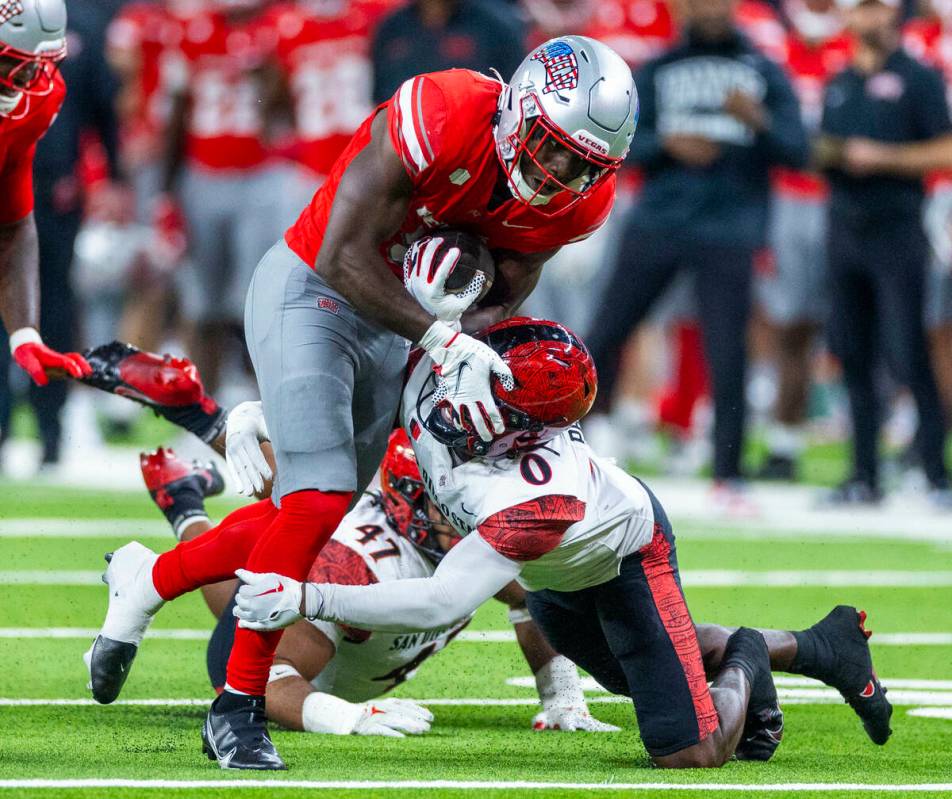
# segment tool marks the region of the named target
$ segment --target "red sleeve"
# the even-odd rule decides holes
[[[6,167],[0,175],[0,224],[8,224],[16,222],[24,218],[32,211],[34,206],[33,183],[33,163],[36,147],[35,142],[25,151],[10,154]]]
[[[5,165],[0,173],[0,224],[8,224],[21,220],[34,209],[33,182],[33,163],[36,150],[36,143],[46,132],[55,120],[65,96],[65,83],[57,71],[54,81],[53,90],[44,97],[34,101],[29,113],[18,126],[7,130],[3,135],[13,137],[13,141],[8,143]]]
[[[575,497],[564,495],[546,495],[522,503],[493,514],[477,527],[480,534],[499,554],[514,560],[524,561],[535,560],[558,546],[568,528],[582,519],[585,513],[585,503]]]
[[[306,580],[310,582],[360,586],[379,582],[362,557],[353,550],[338,541],[332,539],[324,547],[314,562]],[[370,638],[372,632],[343,625],[338,625],[343,632],[346,640],[352,643],[361,643]]]
[[[421,182],[441,151],[447,115],[446,103],[442,90],[432,78],[425,76],[418,76],[405,81],[387,104],[389,134],[395,150],[401,158],[408,173],[415,185]]]

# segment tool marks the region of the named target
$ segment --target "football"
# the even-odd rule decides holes
[[[481,239],[469,233],[453,230],[439,232],[444,239],[446,247],[458,247],[461,252],[460,260],[446,281],[445,288],[448,293],[456,294],[462,292],[478,271],[485,275],[485,283],[476,302],[484,298],[491,288],[495,277],[495,265],[491,254]]]

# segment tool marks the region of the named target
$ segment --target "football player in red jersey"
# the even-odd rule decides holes
[[[65,95],[65,86],[56,65],[66,54],[66,8],[63,0],[0,0],[0,318],[9,334],[12,357],[38,385],[46,385],[50,377],[68,376],[78,378],[89,374],[89,366],[79,353],[58,353],[44,346],[39,331],[39,255],[36,228],[33,216],[33,192],[32,171],[36,144],[53,122]]]
[[[226,519],[214,530],[165,554],[114,557],[106,571],[111,596],[106,621],[90,655],[93,695],[111,702],[118,694],[152,614],[166,601],[232,574],[236,568],[284,572],[301,579],[381,460],[397,406],[410,342],[418,342],[439,367],[439,390],[453,411],[456,425],[487,441],[504,427],[489,386],[496,381],[512,386],[512,374],[494,351],[459,329],[460,313],[476,296],[465,290],[466,302],[447,295],[445,284],[460,252],[433,257],[433,248],[417,248],[427,268],[409,270],[408,292],[399,282],[406,247],[427,231],[443,226],[459,227],[482,238],[496,260],[496,279],[484,305],[462,322],[477,327],[509,315],[533,287],[543,263],[563,244],[589,236],[606,219],[615,198],[615,173],[627,153],[636,126],[637,96],[630,69],[616,53],[592,39],[570,36],[547,41],[524,60],[510,84],[463,69],[426,74],[408,80],[363,123],[300,218],[262,259],[251,282],[245,312],[245,331],[276,456],[277,478],[270,505]],[[223,767],[272,770],[285,767],[266,731],[263,695],[279,634],[238,629],[223,691],[210,710],[203,729],[205,751]]]

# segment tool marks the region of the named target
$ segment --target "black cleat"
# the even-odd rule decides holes
[[[739,628],[728,640],[721,668],[735,665],[741,668],[751,681],[751,689],[744,729],[734,754],[738,760],[749,760],[766,761],[770,759],[782,740],[784,728],[784,719],[771,673],[769,653],[765,640],[758,631],[748,628]]]
[[[92,368],[92,374],[82,379],[82,382],[110,393],[126,397],[153,409],[156,414],[191,432],[209,444],[225,429],[226,413],[205,390],[195,365],[188,359],[144,352],[130,344],[114,341],[84,352],[84,356]]]
[[[852,478],[829,490],[820,496],[818,504],[820,508],[874,507],[879,505],[883,499],[882,491],[877,487],[864,480]]]
[[[264,697],[240,695],[225,691],[213,702],[202,728],[203,751],[210,760],[216,760],[222,769],[268,770],[283,770],[287,768],[271,741],[266,725]]]
[[[886,690],[878,680],[873,667],[868,641],[872,633],[865,629],[866,613],[850,606],[841,605],[834,608],[827,616],[807,630],[797,634],[798,654],[794,665],[802,675],[818,679],[838,690],[860,719],[869,738],[878,745],[884,745],[891,735],[890,722],[893,708],[885,696]]]
[[[138,651],[138,645],[131,643],[118,641],[99,635],[84,658],[88,666],[90,679],[89,684],[94,700],[101,704],[111,704],[118,697],[131,669],[131,665]]]

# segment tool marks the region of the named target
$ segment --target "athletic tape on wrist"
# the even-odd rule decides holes
[[[352,703],[325,693],[315,692],[310,694],[305,698],[302,708],[302,724],[306,732],[327,734],[346,735],[353,733],[354,729],[364,712],[364,706]]]
[[[39,333],[35,328],[29,327],[24,327],[13,332],[9,337],[9,344],[11,353],[15,352],[16,349],[25,344],[42,344],[42,339]]]
[[[577,669],[574,663],[564,656],[557,655],[535,673],[536,686],[544,709],[571,707],[586,707],[585,699]]]

